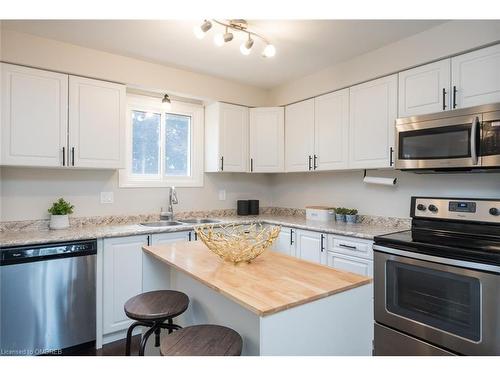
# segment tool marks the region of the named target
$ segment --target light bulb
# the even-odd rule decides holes
[[[244,55],[249,55],[251,51],[251,49],[254,43],[254,41],[249,37],[247,41],[240,46],[240,52]]]
[[[214,42],[216,46],[220,46],[219,47],[224,45],[224,38],[222,34],[216,34],[214,37]]]
[[[172,107],[171,105],[171,101],[168,95],[169,94],[165,94],[162,100],[162,108],[164,112],[170,112]]]
[[[200,26],[196,26],[193,28],[193,32],[196,38],[201,39],[203,39],[205,36],[205,31],[204,33]]]
[[[276,53],[276,49],[275,48],[272,44],[267,44],[263,52],[263,56],[266,57],[274,57]]]

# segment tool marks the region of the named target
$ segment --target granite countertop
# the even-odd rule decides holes
[[[7,230],[0,232],[0,247],[14,246],[55,242],[102,238],[129,236],[134,235],[188,231],[193,229],[193,224],[168,227],[148,227],[137,224],[105,225],[92,225],[88,224],[63,230],[51,230],[43,229],[24,231]],[[408,223],[404,219],[399,222],[383,223],[375,221],[371,221],[353,224],[332,222],[309,221],[303,216],[295,216],[264,214],[266,215],[239,217],[235,216],[219,217],[214,218],[222,224],[238,223],[243,224],[257,221],[270,224],[334,234],[367,239],[371,239],[375,236],[408,229]]]
[[[217,255],[207,250],[204,244],[197,242],[178,242],[164,245],[143,247],[144,251],[161,261],[188,275],[261,317],[268,315],[368,284],[371,282],[371,278],[331,268],[275,252],[266,252],[255,259],[249,264],[242,262],[236,267],[231,263],[221,261]]]

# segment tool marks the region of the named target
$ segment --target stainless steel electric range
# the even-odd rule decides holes
[[[500,200],[490,199],[468,199],[412,197],[411,204],[412,230],[375,237],[374,251],[375,355],[500,355]]]

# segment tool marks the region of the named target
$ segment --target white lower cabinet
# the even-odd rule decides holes
[[[296,256],[301,259],[321,264],[327,264],[326,251],[326,243],[327,239],[325,234],[318,232],[309,231],[303,230],[296,230]]]
[[[180,232],[162,233],[156,234],[152,234],[151,237],[151,245],[167,244],[176,242],[185,241],[189,241],[190,237],[189,232],[185,231]],[[192,234],[191,237],[193,236]]]
[[[349,256],[348,255],[331,252],[328,252],[328,266],[338,269],[358,274],[365,276],[373,276],[373,261],[366,259]]]
[[[290,228],[286,227],[281,227],[281,231],[272,248],[273,251],[282,253],[288,255],[295,256],[295,229]]]
[[[182,231],[180,232],[164,233],[112,238],[103,239],[102,295],[102,331],[103,335],[114,334],[127,330],[132,321],[125,316],[124,309],[124,305],[128,299],[143,292],[143,246],[165,244],[182,241],[189,241],[189,231]]]
[[[124,313],[124,304],[130,298],[142,292],[142,247],[148,244],[148,235],[135,236],[104,239],[103,260],[103,334],[107,334],[127,329],[131,323]]]

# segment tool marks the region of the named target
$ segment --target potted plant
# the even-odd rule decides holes
[[[52,207],[47,210],[51,215],[49,227],[52,229],[64,229],[69,227],[69,219],[68,215],[73,213],[74,206],[69,203],[62,198],[53,203]]]
[[[345,218],[346,216],[346,221],[349,223],[356,223],[357,221],[357,216],[358,210],[356,209],[348,209],[347,208]]]
[[[339,207],[335,209],[335,215],[336,221],[341,222],[345,222],[346,218],[345,217],[346,209],[342,207]]]

